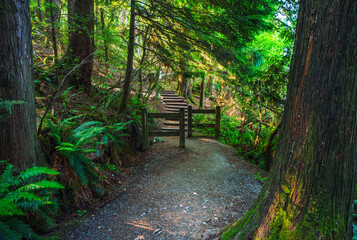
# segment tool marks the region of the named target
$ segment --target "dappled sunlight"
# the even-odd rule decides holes
[[[130,221],[126,222],[126,224],[134,226],[140,228],[145,229],[150,231],[154,231],[157,229],[154,229],[154,228],[150,226],[150,224],[142,220],[133,220],[135,221]]]

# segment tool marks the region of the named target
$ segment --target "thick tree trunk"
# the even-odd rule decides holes
[[[91,86],[91,79],[93,66],[94,40],[94,0],[74,0],[74,5],[75,6],[71,5],[71,1],[68,2],[69,22],[73,24],[69,26],[71,28],[69,40],[69,44],[68,49],[66,55],[66,62],[73,66],[77,64],[81,64],[77,73],[70,78],[73,85],[77,86],[78,88],[81,84],[86,92],[90,92]],[[74,13],[72,13],[72,6],[73,8]]]
[[[296,33],[296,39],[290,77],[286,107],[274,161],[271,172],[258,199],[251,207],[242,219],[226,229],[222,235],[223,239],[349,239],[352,235],[352,221],[353,201],[355,196],[357,148],[357,43],[357,0],[336,0],[315,1],[301,0]]]
[[[135,46],[134,44],[135,40],[135,5],[136,1],[135,0],[131,0],[131,12],[130,19],[129,40],[128,48],[127,65],[126,72],[125,76],[123,89],[122,100],[119,107],[119,111],[117,112],[121,113],[125,111],[127,104],[128,101],[130,97],[130,88],[133,69],[134,52]]]
[[[25,169],[34,165],[44,165],[43,159],[36,133],[36,124],[35,101],[33,74],[33,67],[30,16],[29,9],[29,0],[0,0],[0,30],[1,34],[0,41],[0,160],[8,160],[13,164],[21,169]]]

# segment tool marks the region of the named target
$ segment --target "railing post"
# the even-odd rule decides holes
[[[188,112],[187,125],[188,137],[192,137],[192,121],[193,123],[192,114],[192,107],[190,104],[188,107]]]
[[[179,119],[179,125],[180,123],[179,132],[180,144],[179,144],[181,148],[184,148],[185,146],[185,108],[180,108],[179,111],[180,116]]]
[[[220,117],[221,119],[220,114],[221,108],[220,106],[216,106],[216,111],[215,115],[216,113],[215,126],[215,138],[218,139],[220,135]]]
[[[144,108],[142,110],[142,127],[143,143],[143,150],[144,150],[148,149],[149,145],[148,136],[148,115],[147,110],[148,109]]]

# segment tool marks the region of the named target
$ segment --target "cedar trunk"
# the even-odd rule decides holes
[[[294,53],[292,61],[287,100],[281,131],[271,172],[258,198],[242,219],[224,230],[221,237],[223,239],[350,239],[352,235],[352,215],[356,184],[357,136],[357,9],[357,0],[333,0],[317,1],[301,0],[297,26]]]
[[[21,169],[25,169],[34,165],[43,165],[44,163],[36,133],[35,93],[34,92],[33,69],[30,17],[29,8],[29,0],[0,0],[0,30],[1,34],[0,41],[0,160],[8,160],[13,164]],[[17,103],[11,106],[10,102]]]
[[[69,17],[68,19],[70,31],[69,44],[68,49],[66,55],[66,62],[73,66],[80,63],[79,71],[71,77],[71,83],[77,87],[79,87],[81,84],[86,92],[90,92],[91,86],[91,80],[93,65],[93,54],[95,49],[94,42],[94,0],[73,0],[75,1],[69,0],[68,3],[68,9]]]

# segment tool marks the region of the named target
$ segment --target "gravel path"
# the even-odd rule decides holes
[[[258,194],[261,189],[261,184],[252,176],[258,173],[257,168],[238,158],[230,148],[212,139],[186,139],[186,149],[177,149],[178,142],[177,138],[164,138],[164,142],[155,144],[142,155],[143,164],[137,170],[135,175],[130,176],[122,187],[122,192],[117,199],[83,218],[78,223],[69,225],[62,230],[62,239],[83,239],[87,240],[118,239],[128,240],[155,239],[161,240],[182,239],[201,239],[218,229],[241,217]]]

